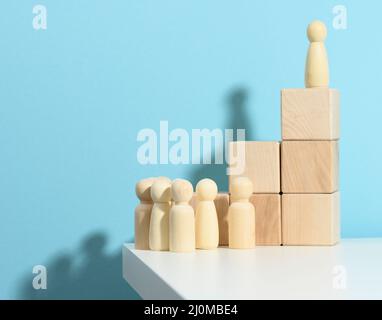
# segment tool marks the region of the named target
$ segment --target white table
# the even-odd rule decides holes
[[[133,244],[124,244],[123,249],[123,275],[126,280],[144,299],[329,299],[382,299],[382,239],[348,239],[333,247],[258,247],[252,250],[233,250],[226,248],[208,251],[197,250],[193,253],[178,253],[135,250]]]

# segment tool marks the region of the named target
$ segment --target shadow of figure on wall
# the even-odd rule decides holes
[[[245,129],[246,140],[255,140],[255,135],[251,122],[250,112],[248,110],[248,92],[246,88],[242,87],[237,87],[230,92],[227,97],[224,106],[227,116],[226,125],[221,129],[233,129],[234,135],[234,141],[238,140],[236,136],[237,129]],[[193,165],[188,176],[190,181],[195,187],[198,182],[199,181],[205,178],[209,178],[213,180],[217,183],[219,191],[223,192],[228,191],[228,177],[226,171],[227,165],[223,160],[224,164],[216,164],[216,149],[211,150],[211,164],[207,164]],[[223,145],[217,147],[219,152],[223,152],[223,156],[225,160],[225,146],[223,141]]]
[[[20,299],[34,300],[39,299],[127,299],[140,299],[137,294],[122,277],[122,255],[121,250],[114,254],[108,254],[106,250],[107,238],[106,234],[101,232],[95,232],[84,239],[80,246],[78,254],[73,254],[63,253],[59,255],[46,265],[47,273],[47,290],[37,290],[32,287],[32,280],[35,275],[31,273],[24,279],[19,295]]]
[[[23,279],[19,293],[18,298],[31,300],[42,299],[141,299],[122,277],[122,256],[121,249],[111,255],[106,251],[107,237],[104,232],[95,232],[84,238],[77,251],[70,253],[61,253],[46,264],[47,272],[47,290],[37,290],[33,288],[32,282],[35,275],[30,272]],[[233,129],[235,135],[237,129],[246,129],[246,141],[255,139],[250,114],[248,107],[248,93],[245,88],[239,87],[229,92],[224,105],[224,111],[227,115],[226,125],[222,129]],[[220,164],[215,164],[215,150],[211,150],[211,156],[212,164],[193,165],[188,175],[190,181],[196,186],[197,182],[205,178],[211,178],[216,182],[220,191],[228,191],[228,178],[226,174],[226,163]],[[225,154],[224,144],[216,147]]]

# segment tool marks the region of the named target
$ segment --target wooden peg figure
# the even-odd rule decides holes
[[[193,195],[193,186],[189,181],[181,179],[175,179],[171,186],[171,191],[173,202],[170,212],[169,221],[169,249],[173,252],[191,252],[195,250],[195,222],[194,211],[189,203]]]
[[[169,179],[165,178],[157,178],[154,182],[151,187],[151,196],[154,203],[152,210],[150,222],[149,237],[149,246],[151,250],[161,251],[165,251],[169,250],[169,216],[171,196],[171,183]]]
[[[138,205],[135,210],[135,248],[142,250],[149,250],[149,233],[151,214],[153,203],[151,196],[151,187],[154,181],[154,178],[148,178],[142,180],[137,183],[135,188],[136,194],[140,201]]]
[[[196,248],[201,249],[214,249],[218,247],[219,241],[219,231],[217,213],[214,201],[218,193],[218,189],[216,184],[213,180],[209,179],[204,179],[199,181],[196,187],[196,191],[198,202],[196,210],[195,219],[196,244]]]
[[[306,61],[305,78],[305,84],[306,88],[325,87],[329,87],[329,70],[327,53],[324,42],[326,38],[327,34],[327,30],[325,24],[320,21],[314,21],[309,25],[307,30],[307,34],[310,44],[308,52]]]
[[[253,191],[253,185],[250,179],[246,177],[239,177],[234,179],[231,185],[231,204],[229,208],[228,215],[229,239],[229,248],[236,249],[247,249],[254,248],[256,244],[255,229],[255,207],[248,201]]]

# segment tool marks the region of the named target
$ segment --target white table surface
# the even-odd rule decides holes
[[[124,244],[123,249],[123,275],[126,280],[140,295],[144,299],[308,299],[382,299],[382,239],[343,239],[339,245],[332,247],[259,247],[249,250],[233,250],[226,248],[208,251],[198,250],[193,253],[178,253],[135,250],[133,244]]]

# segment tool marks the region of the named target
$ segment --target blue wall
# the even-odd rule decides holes
[[[382,110],[382,43],[380,39],[381,1],[306,1],[152,0],[77,1],[73,0],[15,1],[7,0],[1,4],[0,33],[1,44],[0,65],[0,298],[52,298],[73,297],[137,298],[135,294],[120,277],[120,249],[122,242],[133,239],[133,211],[137,201],[134,194],[134,182],[143,177],[160,175],[189,178],[194,182],[202,176],[221,177],[224,167],[159,165],[142,167],[136,160],[137,132],[144,127],[159,130],[159,120],[168,120],[171,128],[224,128],[242,124],[250,131],[250,138],[262,140],[280,140],[279,92],[282,87],[303,87],[304,62],[307,48],[305,29],[310,20],[318,18],[326,22],[329,28],[327,44],[331,66],[331,86],[340,89],[342,94],[341,182],[342,200],[342,237],[382,237],[382,220],[379,191],[382,176],[380,138]],[[48,267],[48,290],[42,293],[31,290],[32,266],[42,263]],[[48,9],[48,29],[37,31],[32,28],[32,7],[40,2]],[[348,12],[348,30],[334,30],[332,26],[332,8],[338,4],[346,5]],[[243,109],[241,117],[233,119],[235,106]],[[219,181],[221,189],[226,185],[224,175]]]

